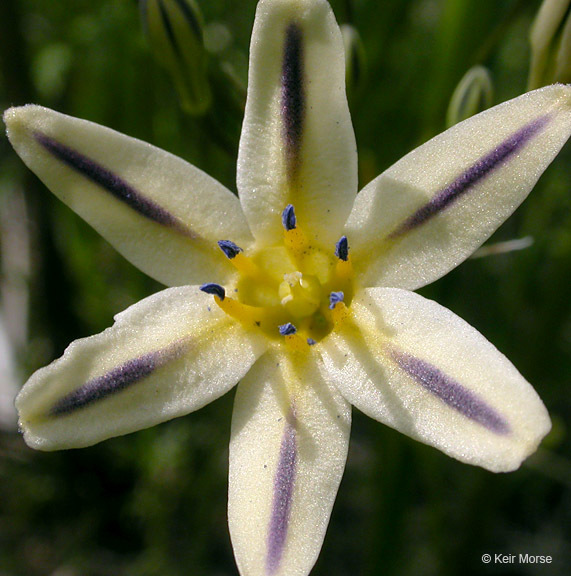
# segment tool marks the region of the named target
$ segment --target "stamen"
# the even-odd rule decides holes
[[[315,340],[312,338],[307,338],[307,344],[311,346],[312,346],[316,344],[316,340]]]
[[[260,329],[271,336],[276,334],[275,329],[284,319],[284,314],[282,306],[274,307],[264,307],[252,306],[233,299],[232,297],[227,297],[223,300],[219,299],[215,300],[216,304],[228,315],[237,320],[249,328]]]
[[[282,336],[286,336],[296,334],[297,330],[295,326],[291,323],[287,323],[279,326],[279,331]]]
[[[229,259],[233,259],[241,252],[243,252],[242,248],[241,248],[231,241],[227,240],[219,240],[218,244],[220,248]]]
[[[342,236],[336,244],[335,249],[335,255],[338,259],[335,268],[335,286],[342,289],[344,294],[350,303],[353,292],[352,286],[353,280],[353,270],[349,250],[348,241],[346,236]]]
[[[348,241],[346,236],[342,236],[336,244],[335,253],[336,257],[343,261],[347,261],[348,259],[349,250],[348,245]]]
[[[330,296],[329,297],[330,303],[329,307],[332,311],[334,309],[337,303],[342,302],[343,302],[344,298],[344,294],[341,290],[336,292],[331,292]]]
[[[295,211],[293,205],[289,204],[282,212],[282,223],[285,230],[288,231],[295,229],[297,224],[296,220]]]
[[[225,298],[225,291],[223,287],[217,284],[213,283],[206,283],[200,286],[200,290],[204,292],[218,297],[222,302]]]
[[[282,223],[285,230],[284,239],[286,248],[290,251],[299,266],[304,258],[304,254],[308,245],[307,239],[301,229],[297,227],[297,221],[293,205],[289,204],[282,213]]]

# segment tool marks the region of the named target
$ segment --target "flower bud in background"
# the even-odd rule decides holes
[[[140,9],[144,27],[150,42],[151,48],[155,57],[169,72],[173,80],[183,109],[188,113],[194,115],[201,115],[210,107],[211,97],[207,74],[206,54],[203,42],[203,19],[195,0],[140,0]]]
[[[530,31],[531,57],[530,70],[528,84],[528,90],[557,82],[567,83],[571,82],[571,0],[544,0],[540,8]]]
[[[346,82],[346,87],[349,98],[357,92],[363,86],[366,74],[366,58],[364,46],[359,33],[356,28],[349,24],[344,24],[340,26],[342,34],[345,52]]]
[[[450,102],[447,112],[446,122],[448,127],[452,126],[492,106],[493,100],[493,83],[489,72],[484,66],[474,66],[467,71],[456,87],[452,96]]]

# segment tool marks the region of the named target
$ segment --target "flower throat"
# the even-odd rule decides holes
[[[353,274],[347,238],[343,236],[329,252],[311,243],[297,224],[294,207],[289,204],[282,213],[282,223],[284,230],[283,243],[257,250],[251,255],[245,255],[242,249],[229,240],[221,240],[217,244],[240,274],[235,291],[235,298],[228,297],[224,288],[218,284],[208,283],[201,286],[201,290],[213,295],[219,307],[244,325],[261,330],[274,339],[284,338],[291,346],[303,348],[318,342],[349,314],[349,308],[353,295]]]

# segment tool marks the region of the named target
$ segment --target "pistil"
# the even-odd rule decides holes
[[[294,316],[300,318],[310,316],[319,308],[321,300],[321,287],[318,281],[315,277],[308,275],[304,275],[300,272],[296,272],[284,275],[284,281],[280,284],[279,291],[279,295],[281,299],[281,304]]]

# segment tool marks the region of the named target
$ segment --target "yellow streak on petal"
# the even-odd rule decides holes
[[[307,342],[307,338],[304,338],[301,334],[298,333],[285,336],[285,343],[287,347],[290,352],[299,353],[305,353],[309,350],[309,346]]]
[[[303,232],[299,227],[293,229],[284,231],[284,242],[286,247],[297,263],[302,263],[308,247],[308,242],[307,238]]]

